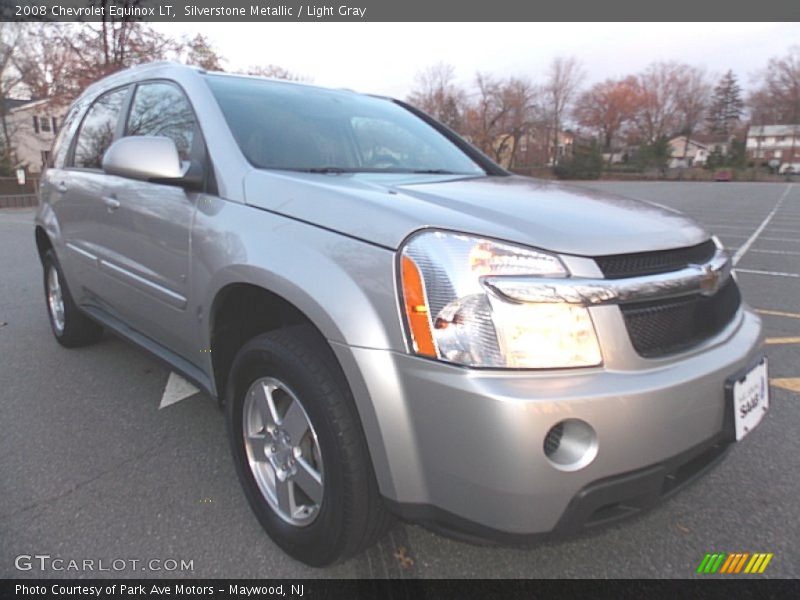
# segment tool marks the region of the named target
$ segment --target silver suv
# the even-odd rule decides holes
[[[370,545],[399,516],[469,539],[517,542],[545,532],[572,533],[644,509],[704,471],[758,423],[768,407],[766,363],[760,352],[761,320],[742,303],[726,250],[694,222],[665,208],[555,183],[512,176],[443,125],[401,101],[280,81],[219,74],[162,62],[121,72],[90,86],[71,108],[53,150],[53,163],[43,178],[35,231],[53,334],[67,348],[95,342],[105,328],[150,351],[224,404],[234,462],[251,507],[271,538],[290,555],[310,565],[327,565]]]

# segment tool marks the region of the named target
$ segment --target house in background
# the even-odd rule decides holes
[[[668,144],[670,153],[670,159],[668,163],[668,168],[673,168],[699,166],[703,166],[706,164],[710,150],[707,145],[695,139],[689,138],[685,136],[678,136],[669,140]]]
[[[552,166],[559,163],[564,159],[573,156],[574,152],[574,147],[576,140],[576,135],[571,131],[560,131],[557,135],[557,145],[549,144],[549,155],[548,165]]]
[[[605,164],[612,165],[622,164],[626,163],[632,154],[631,148],[615,148],[610,151],[602,153],[602,157]],[[634,152],[636,149],[634,146],[633,148]]]
[[[733,142],[736,138],[736,133],[727,134],[699,133],[688,138],[688,146],[686,136],[678,136],[668,141],[671,156],[668,166],[672,168],[683,167],[705,167],[709,162],[709,158],[715,154],[719,157],[726,157],[731,154]],[[684,159],[684,151],[686,154]]]
[[[736,139],[744,139],[745,135],[745,130],[738,130],[726,135],[709,133],[693,135],[693,139],[706,146],[710,153],[717,152],[723,156],[728,156],[732,151],[734,143]]]
[[[768,164],[773,160],[777,161],[778,171],[782,173],[792,170],[796,173],[800,172],[800,124],[787,125],[762,125],[749,127],[747,135],[746,146],[747,157],[757,164]]]
[[[547,127],[531,127],[518,139],[516,148],[514,148],[514,138],[508,134],[499,135],[494,141],[494,153],[500,165],[509,168],[535,168],[547,166],[554,166],[554,157],[557,157],[555,164],[572,156],[575,139],[575,134],[570,131],[560,131],[558,137],[558,145],[554,144],[555,140],[551,129]]]
[[[49,161],[52,145],[63,118],[64,108],[55,108],[49,99],[33,100],[19,100],[5,99],[6,112],[4,110],[5,126],[11,142],[11,153],[14,163],[13,168],[25,168],[29,174],[40,174]]]

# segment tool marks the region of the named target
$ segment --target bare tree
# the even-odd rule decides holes
[[[503,97],[501,104],[506,107],[505,115],[501,122],[504,140],[498,151],[499,156],[505,156],[508,166],[516,166],[518,153],[522,140],[540,120],[541,109],[538,103],[541,93],[540,89],[532,84],[528,79],[512,77],[501,85],[500,92]]]
[[[464,91],[455,84],[455,71],[453,66],[440,62],[417,73],[415,77],[415,86],[408,98],[408,102],[449,126],[457,130],[461,128],[464,107],[466,96]]]
[[[14,57],[14,66],[21,75],[26,88],[32,97],[58,99],[69,102],[88,85],[106,75],[137,64],[179,57],[184,49],[184,44],[159,33],[148,24],[135,21],[132,17],[113,18],[106,16],[102,21],[95,23],[31,23],[15,24],[19,31],[18,44]],[[212,50],[203,36],[199,35],[188,42],[187,52],[198,56]],[[112,0],[98,0],[95,4],[106,9],[113,3],[121,4]],[[123,7],[128,8],[141,4],[141,0],[124,0]]]
[[[681,65],[674,62],[655,62],[650,65],[637,77],[640,97],[639,102],[639,109],[636,120],[638,130],[640,134],[647,142],[652,143],[663,137],[671,135],[680,129],[680,119],[678,106],[680,91],[679,86]]]
[[[182,48],[181,43],[159,33],[147,23],[137,22],[128,17],[117,19],[106,17],[99,23],[85,23],[66,29],[59,40],[71,53],[70,69],[65,73],[65,77],[71,84],[75,94],[94,81],[114,72],[142,63],[167,59],[178,55]],[[125,6],[135,6],[141,3],[140,0],[125,0]],[[111,4],[114,0],[98,0],[98,5],[105,6]]]
[[[524,78],[514,77],[502,79],[483,73],[477,73],[475,77],[475,91],[471,99],[465,99],[461,132],[465,135],[477,146],[496,161],[511,166],[516,165],[522,140],[526,137],[539,120],[541,110],[538,102],[541,94],[540,89]]]
[[[604,149],[611,151],[624,126],[634,121],[637,111],[639,98],[637,80],[632,76],[623,79],[615,80],[610,79],[596,84],[579,96],[575,103],[574,116],[581,125],[587,128],[598,136]]]
[[[769,62],[767,67],[760,77],[759,85],[748,99],[755,122],[778,124],[800,124],[800,46],[792,46],[786,56],[773,58]]]
[[[502,93],[502,82],[493,76],[478,72],[475,77],[475,100],[469,104],[466,112],[463,132],[470,138],[472,142],[487,154],[497,157],[501,153],[497,148],[498,137],[503,133],[503,125],[510,107],[505,103],[505,99]]]
[[[75,83],[70,76],[78,70],[74,63],[75,57],[70,46],[63,41],[74,35],[77,30],[75,26],[62,23],[20,23],[21,31],[18,50],[14,59],[15,67],[19,73],[28,97],[40,99],[49,99],[51,107],[57,110],[65,107],[74,97],[77,92]]]
[[[573,57],[556,57],[550,64],[548,75],[544,88],[546,100],[546,107],[553,130],[552,134],[553,144],[553,166],[558,163],[558,156],[559,133],[562,126],[564,117],[568,112],[570,106],[573,101],[584,78],[584,71],[579,61]]]
[[[683,159],[687,157],[690,138],[704,119],[709,102],[711,87],[704,69],[686,64],[681,64],[677,66],[676,81],[676,114],[681,133],[686,137],[683,152]]]

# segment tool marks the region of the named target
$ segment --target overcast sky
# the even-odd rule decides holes
[[[415,73],[439,61],[452,64],[461,83],[468,85],[477,70],[501,75],[526,75],[535,81],[543,78],[548,64],[554,56],[575,56],[585,65],[588,83],[633,73],[655,60],[678,60],[706,67],[711,73],[720,74],[732,67],[744,88],[749,86],[753,74],[764,68],[770,57],[783,55],[792,44],[800,44],[800,23],[382,23],[285,23],[201,23],[154,24],[162,32],[177,36],[199,32],[208,36],[227,60],[227,70],[241,69],[253,64],[276,64],[309,77],[317,85],[349,88],[359,91],[405,97],[413,85]]]

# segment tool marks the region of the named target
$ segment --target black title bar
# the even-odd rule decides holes
[[[419,21],[423,22],[582,21],[800,21],[800,3],[783,0],[760,0],[756,3],[739,0],[720,2],[689,0],[670,0],[666,2],[647,2],[640,0],[490,0],[482,2],[471,0],[339,0],[335,1],[255,0],[127,0],[0,0],[0,19],[6,21],[88,21],[119,20],[125,18],[155,22],[185,21],[200,22],[339,21],[366,22]]]

